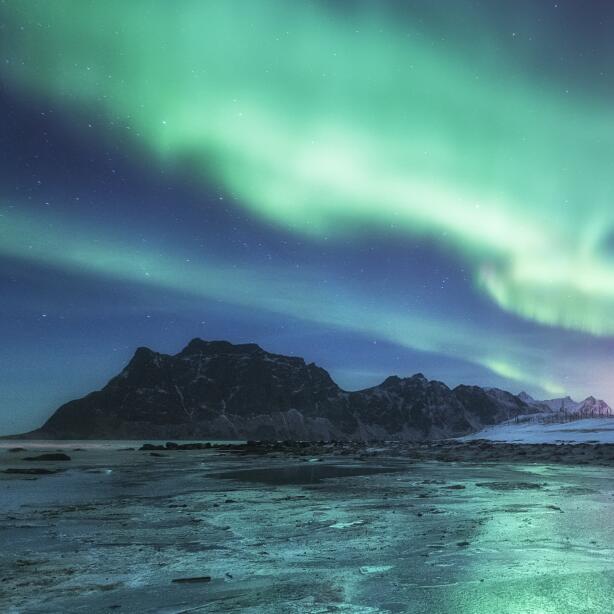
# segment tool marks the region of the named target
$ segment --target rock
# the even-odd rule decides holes
[[[208,448],[211,448],[211,444],[208,442],[204,443],[198,442],[192,442],[194,443],[179,444],[175,444],[177,445],[176,449],[181,450],[200,450]]]
[[[186,584],[201,583],[207,583],[211,581],[211,576],[201,576],[199,577],[177,578],[172,580],[172,583]]]
[[[26,457],[22,460],[27,461],[70,461],[71,457],[63,453],[47,453],[39,455],[30,457]]]
[[[8,468],[4,470],[4,473],[11,474],[37,475],[43,475],[54,474],[60,471],[56,469],[36,468]]]
[[[14,448],[10,448],[7,450],[9,453],[13,453],[25,451],[27,449],[20,447],[12,447]]]

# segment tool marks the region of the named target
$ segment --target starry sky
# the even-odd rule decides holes
[[[35,429],[59,404],[101,386],[122,368],[139,344],[174,354],[193,337],[257,343],[271,351],[302,356],[326,368],[340,385],[351,390],[376,384],[392,372],[404,377],[418,371],[452,385],[468,383],[527,391],[538,397],[597,395],[614,402],[614,112],[614,7],[607,0],[298,0],[130,0],[0,0],[0,434]]]

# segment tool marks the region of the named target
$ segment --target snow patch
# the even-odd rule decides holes
[[[459,439],[465,441],[480,439],[505,442],[518,443],[585,443],[589,442],[608,443],[614,443],[614,418],[595,418],[578,420],[564,423],[559,422],[549,423],[543,423],[536,421],[522,423],[508,422],[493,426]]]

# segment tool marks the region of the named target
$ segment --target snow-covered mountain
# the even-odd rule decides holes
[[[588,417],[605,416],[610,416],[614,414],[612,408],[604,401],[589,395],[584,401],[583,400],[575,410],[574,413],[579,413]]]
[[[580,407],[581,403],[575,401],[569,396],[564,396],[566,397],[550,399],[541,401],[540,403],[546,405],[552,411],[561,411],[574,412]]]
[[[591,396],[579,402],[575,401],[569,396],[558,398],[543,400],[537,400],[527,393],[523,391],[518,396],[522,401],[535,408],[535,413],[544,412],[553,412],[571,414],[577,414],[588,417],[607,416],[614,415],[614,410],[604,401]]]

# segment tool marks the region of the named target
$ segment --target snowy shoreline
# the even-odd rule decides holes
[[[529,444],[552,443],[614,443],[614,418],[590,418],[571,422],[556,422],[552,423],[528,422],[524,423],[508,422],[492,426],[476,433],[460,438],[459,441],[471,441],[481,439],[511,443],[525,443]]]

